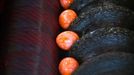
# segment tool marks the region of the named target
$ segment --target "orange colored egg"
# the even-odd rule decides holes
[[[62,75],[70,75],[78,68],[79,64],[80,63],[76,62],[78,61],[71,57],[67,57],[63,59],[62,60],[59,65],[59,70],[61,74]]]
[[[74,43],[79,39],[79,37],[75,32],[71,31],[65,31],[61,33],[56,37],[56,42],[58,46],[62,49],[66,51],[70,51],[69,50]]]
[[[59,18],[59,22],[60,26],[64,29],[67,29],[73,21],[77,18],[77,14],[75,13],[76,12],[70,9],[68,9],[64,11],[60,14]]]
[[[69,8],[69,6],[75,1],[73,0],[60,0],[60,2],[61,6],[65,9]]]

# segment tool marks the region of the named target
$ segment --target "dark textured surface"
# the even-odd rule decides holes
[[[78,60],[80,64],[80,67],[72,74],[75,75],[134,75],[134,27],[134,11],[133,13],[134,7],[133,9],[134,4],[134,0],[74,0],[74,3],[69,7],[77,12],[78,16],[68,29],[74,31],[79,34],[80,38],[72,47],[70,51],[70,55]]]
[[[78,12],[83,8],[86,6],[91,5],[94,3],[107,2],[111,3],[125,7],[129,8],[130,9],[134,10],[133,6],[134,8],[134,0],[74,0],[74,3],[71,4],[70,8],[76,11],[77,12]]]
[[[83,63],[82,66],[79,67],[73,75],[134,75],[134,55],[132,54],[125,53],[119,52],[110,52],[112,53],[107,53],[100,55],[96,57],[94,57],[91,59]]]
[[[100,3],[96,4],[96,3],[89,6],[87,6],[80,11],[77,19],[73,22],[69,28],[69,30],[72,30],[76,32],[81,36],[84,34],[88,31],[92,31],[99,28],[104,27],[112,26],[113,27],[118,27],[116,26],[121,27],[127,28],[133,30],[134,30],[134,12],[128,9],[112,4],[111,3],[103,2],[104,3]]]
[[[119,52],[117,51],[126,52],[133,53],[134,51],[134,46],[133,48],[134,42],[134,32],[126,29],[124,29],[117,27],[110,27],[106,28],[102,28],[92,31],[94,32],[89,32],[81,37],[80,40],[75,43],[72,47],[70,51],[70,56],[74,57],[81,63],[87,60],[88,59],[98,55],[102,54],[106,52],[114,52],[112,51]]]
[[[77,12],[84,7],[89,3],[93,2],[95,0],[73,0],[75,1],[71,4],[70,8],[76,11]]]

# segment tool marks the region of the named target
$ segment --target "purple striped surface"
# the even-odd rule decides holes
[[[58,16],[60,12],[60,6],[59,1],[55,0],[10,0],[12,1],[9,0],[8,5],[8,13],[6,18],[7,22],[8,30],[6,41],[6,44],[5,49],[7,49],[7,52],[5,57],[4,64],[6,72],[6,75],[58,75],[58,61],[59,63],[58,51],[59,51],[55,42],[56,35],[60,32],[59,31]]]

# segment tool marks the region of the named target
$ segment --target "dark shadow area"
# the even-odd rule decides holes
[[[2,4],[1,2],[2,6],[0,9],[0,74],[2,75],[6,75],[6,69],[5,65],[6,67],[5,60],[7,51],[7,47],[8,43],[7,44],[8,41],[7,40],[9,31],[10,33],[9,28],[8,21],[10,17],[9,18],[10,4],[9,6],[10,2],[11,1],[6,0],[2,0]]]

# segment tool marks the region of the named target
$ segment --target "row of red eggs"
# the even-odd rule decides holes
[[[73,21],[77,18],[77,14],[75,13],[76,12],[70,9],[68,9],[71,3],[72,5],[73,1],[74,0],[60,0],[61,5],[65,10],[60,14],[59,19],[59,23],[62,28],[66,30],[67,28],[68,30],[68,28]],[[56,42],[57,44],[62,50],[69,51],[73,44],[78,40],[79,40],[79,37],[75,32],[71,31],[63,31],[65,32],[61,32],[56,38]],[[62,75],[70,75],[78,68],[79,64],[76,59],[75,59],[72,57],[67,57],[63,58],[59,64],[59,71],[61,74]]]

